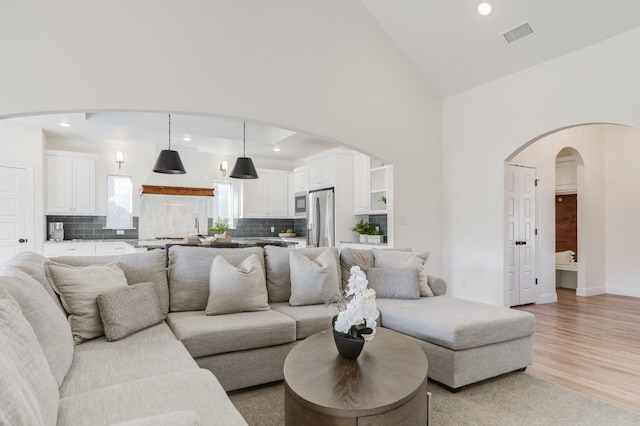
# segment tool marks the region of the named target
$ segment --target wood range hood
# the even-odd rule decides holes
[[[184,187],[169,186],[147,185],[142,185],[140,192],[140,196],[147,194],[162,195],[191,196],[199,196],[214,197],[214,188],[208,188]]]

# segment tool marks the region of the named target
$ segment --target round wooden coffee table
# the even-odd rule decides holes
[[[284,366],[285,396],[285,422],[286,426],[301,425],[309,426],[318,425],[426,425],[428,416],[427,375],[428,363],[424,352],[408,337],[390,330],[378,328],[375,338],[365,344],[363,351],[356,361],[344,359],[338,353],[334,343],[331,329],[314,334],[298,344],[287,356]]]

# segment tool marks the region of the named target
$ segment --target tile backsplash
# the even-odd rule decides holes
[[[105,229],[106,223],[106,216],[47,216],[45,234],[48,238],[49,223],[54,222],[62,222],[64,225],[64,240],[70,240],[75,239],[90,240],[113,239],[134,240],[138,239],[138,217],[133,216],[133,229],[125,229],[123,235],[118,235],[115,229]]]
[[[297,237],[306,237],[306,218],[293,219],[243,218],[236,218],[234,221],[234,228],[227,231],[227,234],[234,237],[277,237],[280,230],[287,229],[293,229]],[[209,217],[209,227],[213,226],[214,219]],[[270,231],[272,226],[275,228],[273,233]]]

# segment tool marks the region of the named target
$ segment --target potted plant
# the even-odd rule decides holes
[[[352,231],[356,232],[356,233],[360,234],[360,242],[363,243],[367,242],[367,235],[369,235],[371,231],[372,227],[371,226],[367,221],[367,223],[363,222],[363,218],[360,221],[356,223],[352,229]]]
[[[227,219],[221,219],[219,216],[218,218],[214,224],[214,226],[208,229],[209,233],[213,233],[215,237],[224,237],[226,234],[226,232],[229,228]]]
[[[374,226],[370,224],[373,229],[370,232],[367,236],[367,242],[369,243],[373,243],[378,244],[382,242],[382,236],[379,230],[374,227]]]

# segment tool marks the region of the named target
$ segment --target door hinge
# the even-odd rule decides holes
[[[537,187],[540,179],[535,179],[534,182],[535,187]]]
[[[536,277],[535,281],[535,285],[538,285],[538,280]]]
[[[534,232],[534,236],[535,234],[537,237],[538,233],[538,229],[536,228]]]

